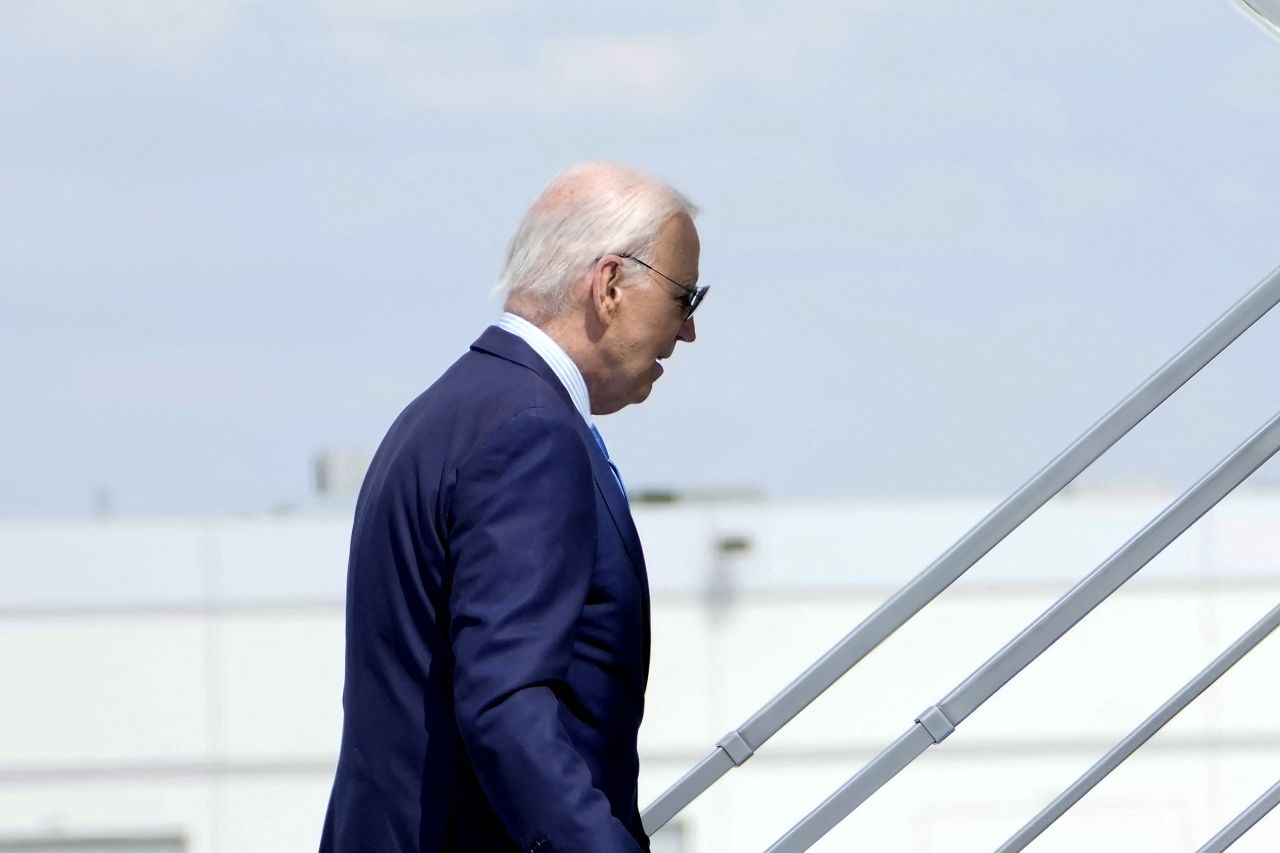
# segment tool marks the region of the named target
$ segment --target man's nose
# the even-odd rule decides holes
[[[696,338],[696,331],[693,318],[689,317],[683,322],[677,335],[677,339],[691,344]]]

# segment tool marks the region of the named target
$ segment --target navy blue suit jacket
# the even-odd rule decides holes
[[[374,457],[356,506],[348,574],[343,740],[320,848],[323,853],[421,853],[425,851],[590,851],[635,853],[648,847],[637,804],[637,738],[648,671],[650,602],[641,545],[619,484],[564,387],[545,363],[517,336],[489,327],[466,354],[397,418]]]

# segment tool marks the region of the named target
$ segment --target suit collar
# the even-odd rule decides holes
[[[571,396],[554,372],[542,357],[537,354],[529,344],[516,335],[490,325],[471,346],[471,349],[490,354],[520,365],[538,374],[550,385],[573,411],[577,412]]]

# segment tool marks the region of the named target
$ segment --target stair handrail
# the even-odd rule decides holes
[[[959,724],[1121,586],[1280,449],[1280,413],[1276,414],[1236,449],[1172,503],[1085,578],[1080,581],[938,703],[926,709],[902,735],[767,849],[767,853],[800,853],[813,844],[931,746],[942,742]]]
[[[1205,366],[1280,301],[1280,271],[1273,271],[977,524],[746,721],[722,737],[702,759],[642,811],[645,833],[652,835],[725,774],[745,762],[780,729],[950,585]]]
[[[1022,850],[1036,838],[1186,707],[1280,626],[1280,605],[1276,605],[1216,658],[1119,742],[1005,842],[995,853],[1015,853]]]

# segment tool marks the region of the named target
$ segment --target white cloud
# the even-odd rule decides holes
[[[878,19],[904,21],[944,6],[935,0],[832,0],[796,9],[744,0],[723,0],[705,8],[673,0],[648,2],[638,20],[612,3],[578,0],[548,8],[512,0],[316,0],[304,4],[280,0],[0,0],[0,23],[19,47],[74,56],[106,56],[123,61],[181,69],[201,62],[240,31],[254,6],[296,7],[284,17],[308,22],[268,36],[284,38],[300,53],[369,77],[375,87],[412,106],[460,113],[561,115],[604,103],[631,103],[656,118],[702,108],[728,89],[748,92],[762,100],[787,103],[808,98],[816,81],[827,85],[844,77],[842,104],[863,119],[937,128],[990,120],[1054,132],[1066,122],[1054,92],[990,63],[967,56],[958,57],[944,79],[918,77],[899,65],[912,61],[899,47],[877,51],[878,60],[861,61]],[[850,76],[851,63],[862,71]]]
[[[669,0],[647,6],[642,27],[600,25],[618,13],[609,4],[579,4],[578,27],[549,24],[528,13],[528,6],[497,0],[476,4],[413,4],[403,0],[325,0],[320,8],[334,51],[348,63],[371,70],[395,95],[422,106],[472,112],[562,113],[605,101],[639,104],[650,114],[670,114],[694,106],[730,85],[785,99],[801,98],[814,81],[839,73],[836,64],[846,62],[872,19],[890,9],[904,15],[902,5],[881,0],[853,0],[806,7],[802,15],[780,6],[745,9],[742,3],[722,2],[712,10],[688,14],[685,5]],[[937,94],[933,82],[913,87],[894,74],[874,81],[851,81],[850,88],[875,109],[931,114],[968,115],[976,104]],[[1056,102],[1040,89],[993,68],[957,69],[977,98],[997,89],[990,102],[1042,125],[1062,122]]]
[[[519,0],[439,0],[435,2],[423,2],[419,0],[316,0],[313,5],[329,20],[342,22],[347,26],[398,26],[451,21],[471,21],[491,22],[495,16],[528,7]]]
[[[626,101],[643,103],[646,109],[662,111],[673,104],[683,106],[691,79],[689,58],[690,34],[679,32],[657,38],[647,34],[628,34],[625,27],[599,33],[598,18],[584,17],[587,25],[576,30],[555,30],[528,14],[528,7],[500,0],[470,4],[419,4],[396,0],[324,0],[320,8],[332,48],[342,60],[372,72],[395,96],[418,106],[464,112],[560,113],[599,103]],[[600,15],[611,14],[602,6]]]
[[[378,26],[359,26],[334,29],[333,46],[346,61],[374,70],[395,95],[415,105],[455,111],[556,113],[617,99],[640,100],[651,106],[679,91],[682,64],[673,47],[647,39],[619,36],[542,39],[509,45],[482,34],[462,33],[447,39]]]
[[[257,0],[65,0],[39,0],[35,2],[8,2],[0,5],[0,18],[11,39],[21,47],[70,54],[102,55],[167,66],[185,66],[197,61],[235,29],[244,7]]]

